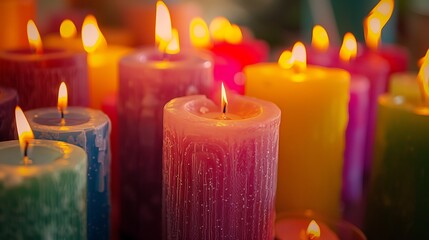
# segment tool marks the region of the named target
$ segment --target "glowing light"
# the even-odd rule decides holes
[[[62,112],[67,108],[68,102],[68,94],[66,85],[63,81],[60,85],[58,95],[58,101],[57,106],[58,110]]]
[[[165,52],[165,50],[172,39],[173,37],[171,23],[171,19],[169,11],[167,7],[164,2],[160,1],[157,1],[156,6],[156,13],[155,34],[155,41],[158,46],[158,48],[161,52]]]
[[[233,23],[227,31],[225,37],[225,41],[232,44],[237,44],[241,43],[243,38],[241,30],[239,26],[234,24]]]
[[[221,88],[221,99],[222,113],[225,114],[226,114],[226,113],[228,102],[226,93],[223,82],[222,81]]]
[[[278,63],[279,64],[281,68],[288,69],[292,68],[293,64],[294,64],[294,60],[292,54],[292,52],[288,50],[284,50],[279,58]]]
[[[381,0],[371,11],[364,21],[365,40],[368,47],[372,49],[377,49],[380,42],[382,30],[387,23],[391,16],[393,12],[394,6],[394,0]]]
[[[357,54],[357,44],[356,39],[352,33],[349,32],[345,34],[342,45],[339,52],[340,58],[343,62],[349,62],[350,60],[355,58]]]
[[[34,139],[34,135],[24,114],[22,110],[19,106],[16,106],[15,111],[15,116],[17,129],[18,137],[19,137],[20,149],[24,156],[24,164],[27,164],[29,160],[28,157],[27,151],[28,151],[29,142],[33,139]]]
[[[74,38],[77,34],[77,30],[75,25],[70,19],[66,19],[61,23],[60,28],[60,36],[63,38]]]
[[[90,53],[94,52],[99,49],[107,46],[107,43],[105,39],[98,26],[98,24],[94,16],[90,15],[88,15],[84,20],[82,28],[82,39],[84,48],[86,52]]]
[[[190,24],[190,36],[191,42],[194,47],[201,48],[205,48],[211,45],[210,34],[206,22],[201,18],[198,17],[193,19],[192,20]]]
[[[306,59],[306,50],[304,45],[302,42],[298,42],[293,46],[292,53],[292,54],[294,61],[293,67],[299,72],[301,72],[305,70],[307,66]]]
[[[30,47],[35,50],[35,52],[39,54],[43,52],[43,48],[41,38],[38,30],[33,20],[29,20],[27,23],[27,35]]]
[[[180,52],[179,36],[178,33],[177,29],[173,29],[172,32],[172,38],[168,44],[165,50],[166,53],[169,54],[176,54]]]
[[[210,33],[214,41],[225,41],[227,30],[228,32],[231,27],[231,23],[224,17],[215,17],[211,22],[209,26]]]
[[[309,224],[306,231],[307,238],[310,240],[315,240],[319,238],[321,234],[319,225],[318,225],[316,221],[312,220]]]
[[[328,35],[326,31],[323,27],[319,25],[315,25],[313,28],[312,35],[312,47],[322,52],[326,52],[328,50],[329,46],[329,39]]]
[[[422,99],[425,104],[429,104],[429,50],[428,50],[424,58],[424,60],[422,64],[418,73],[418,81],[422,97]]]

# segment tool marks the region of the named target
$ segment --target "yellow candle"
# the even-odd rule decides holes
[[[393,96],[400,96],[404,97],[408,101],[413,103],[417,103],[421,102],[421,95],[417,79],[417,73],[411,72],[405,72],[401,73],[397,73],[393,74],[392,75],[389,82],[389,90],[388,92]]]
[[[340,196],[345,138],[345,131],[348,118],[348,108],[350,76],[346,71],[313,66],[306,66],[305,49],[302,43],[297,43],[292,52],[286,51],[280,58],[279,63],[263,63],[249,66],[245,68],[246,82],[245,91],[247,95],[271,101],[277,104],[282,111],[280,132],[279,167],[276,206],[278,211],[295,211],[307,209],[311,209],[325,216],[333,218],[338,217],[340,213]]]

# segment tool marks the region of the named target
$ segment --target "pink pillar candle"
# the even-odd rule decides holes
[[[389,63],[390,69],[390,74],[394,73],[403,72],[407,71],[409,62],[409,55],[408,50],[404,48],[397,45],[383,45],[378,48],[375,53],[382,57],[383,58]]]
[[[167,103],[164,109],[163,184],[163,227],[166,239],[273,239],[275,211],[274,201],[276,193],[280,110],[274,103],[233,94],[229,100],[226,119],[222,118],[221,108],[203,96],[192,96],[177,98]]]
[[[119,93],[118,104],[119,136],[120,142],[119,147],[121,194],[121,231],[124,237],[131,237],[135,239],[161,239],[162,163],[162,127],[163,107],[167,102],[176,97],[197,94],[210,95],[213,79],[213,62],[195,53],[183,51],[175,55],[164,54],[155,49],[145,49],[122,58],[119,64]]]
[[[53,50],[45,49],[43,54],[35,54],[28,50],[19,50],[0,52],[0,85],[16,89],[18,93],[19,103],[23,110],[52,106],[57,105],[58,93],[58,87],[63,80],[66,84],[69,91],[69,105],[87,106],[89,101],[88,90],[88,79],[86,54],[82,53],[75,53],[59,50]]]

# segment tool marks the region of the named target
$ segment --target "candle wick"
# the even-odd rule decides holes
[[[25,166],[26,166],[32,163],[33,162],[29,159],[28,154],[29,142],[27,141],[25,142],[24,153],[23,162]]]
[[[65,124],[65,117],[64,110],[61,106],[60,110],[61,118],[61,122],[60,122],[63,127]]]

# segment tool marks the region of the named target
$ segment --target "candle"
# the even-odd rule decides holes
[[[340,205],[341,178],[342,174],[345,133],[348,115],[349,87],[350,75],[344,70],[310,66],[306,67],[305,56],[305,48],[300,42],[294,46],[293,53],[286,51],[280,58],[278,63],[263,63],[249,66],[245,68],[246,84],[246,95],[272,101],[278,105],[282,111],[282,124],[280,128],[279,176],[276,205],[277,211],[313,209],[323,215],[334,218],[339,217]]]
[[[277,172],[278,142],[280,118],[280,110],[272,103],[253,98],[234,95],[222,103],[222,110],[203,95],[176,98],[167,103],[164,110],[163,185],[163,226],[165,230],[165,239],[273,239],[275,211],[274,206]]]
[[[3,141],[16,139],[15,123],[14,118],[14,109],[18,102],[17,93],[14,89],[6,88],[0,88],[0,141]]]
[[[30,33],[29,38],[34,50],[22,49],[0,52],[0,81],[2,86],[13,88],[17,90],[20,104],[24,110],[41,107],[51,106],[55,104],[57,92],[56,86],[62,81],[66,82],[71,91],[70,100],[71,105],[77,105],[84,106],[88,104],[88,89],[86,56],[82,53],[74,53],[61,50],[49,49],[43,49],[37,29],[34,24],[29,24]],[[30,39],[32,33],[36,38],[34,41]]]
[[[59,30],[59,33],[54,33],[44,36],[43,41],[44,45],[51,48],[60,49],[66,49],[72,51],[82,52],[84,50],[81,38],[77,37],[78,33],[74,22],[69,19],[64,19],[61,23]]]
[[[211,61],[192,52],[182,51],[178,53],[179,47],[177,43],[178,39],[172,33],[168,10],[162,2],[158,2],[157,16],[165,16],[164,20],[158,18],[157,37],[159,49],[143,49],[121,59],[119,66],[119,88],[118,105],[119,135],[120,143],[119,147],[121,194],[121,231],[124,236],[136,238],[143,236],[154,239],[161,239],[162,162],[162,111],[164,104],[176,97],[197,94],[210,94],[213,74],[213,66]]]
[[[106,115],[99,111],[87,108],[75,107],[67,107],[67,99],[61,94],[59,94],[58,103],[58,108],[43,108],[31,110],[26,112],[27,117],[36,137],[40,139],[57,140],[73,144],[83,148],[88,156],[88,166],[87,175],[88,181],[87,202],[87,229],[88,239],[109,239],[110,223],[109,181],[110,153],[109,137],[110,131],[110,121]]]
[[[80,148],[71,144],[56,141],[36,140],[31,140],[31,130],[25,122],[24,115],[20,109],[16,112],[18,128],[26,132],[26,143],[29,161],[25,161],[22,154],[20,141],[10,141],[0,142],[0,239],[85,239],[86,206],[85,207],[87,157],[84,151]],[[24,141],[22,133],[19,137]]]
[[[323,26],[319,25],[314,25],[312,32],[312,39],[311,46],[308,50],[307,55],[307,60],[309,64],[313,65],[324,66],[331,66],[337,57],[338,52],[338,48],[330,46],[329,38],[328,34]]]
[[[427,137],[429,133],[429,93],[428,89],[429,71],[429,50],[425,62],[421,67],[418,77],[422,100],[418,102],[410,101],[406,98],[387,94],[380,97],[375,146],[375,156],[367,204],[365,225],[369,239],[425,239],[429,237],[426,221],[429,213],[429,197],[427,193],[429,179],[426,173],[429,169],[427,162],[429,155],[429,149],[427,145]]]
[[[403,72],[405,73],[396,73],[391,75],[391,77],[389,87],[389,94],[393,96],[402,96],[410,102],[420,102],[421,100],[420,90],[418,84],[416,80],[417,76],[417,73],[407,72]]]

